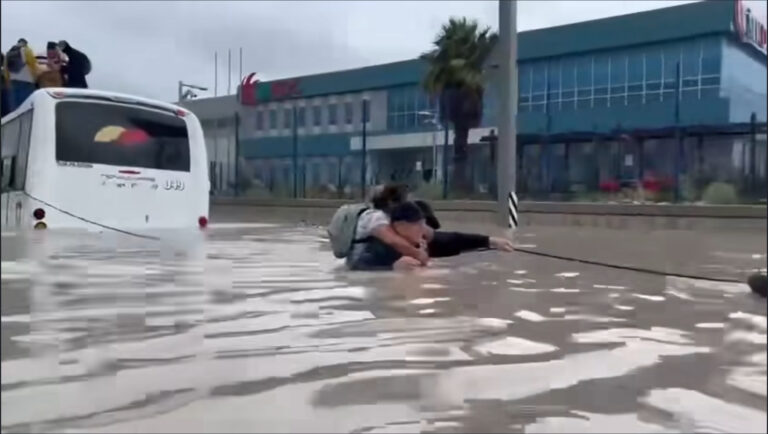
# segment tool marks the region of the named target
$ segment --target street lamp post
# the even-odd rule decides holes
[[[425,124],[432,125],[434,128],[432,136],[432,159],[432,170],[433,174],[432,179],[432,183],[437,183],[437,154],[438,156],[437,147],[437,134],[440,128],[440,124],[438,115],[430,111],[421,111],[417,113],[418,116],[426,118],[424,122]]]

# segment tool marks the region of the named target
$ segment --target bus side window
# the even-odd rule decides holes
[[[14,176],[12,182],[13,190],[23,191],[25,187],[29,151],[30,147],[30,142],[33,114],[31,110],[25,113],[18,118],[20,123],[18,155],[15,162],[14,169]]]

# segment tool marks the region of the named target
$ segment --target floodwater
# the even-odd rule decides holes
[[[431,268],[411,273],[349,273],[339,266],[316,228],[257,225],[222,225],[194,238],[171,234],[172,241],[160,242],[106,234],[2,234],[2,432],[721,432],[766,432],[766,302],[751,295],[746,286],[650,276],[511,253],[482,252],[436,261]]]

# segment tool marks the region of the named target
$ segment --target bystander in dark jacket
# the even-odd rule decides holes
[[[91,72],[91,64],[87,55],[71,46],[67,41],[60,41],[58,45],[61,50],[68,58],[68,63],[64,66],[63,71],[66,78],[67,87],[78,88],[88,88],[86,77]]]

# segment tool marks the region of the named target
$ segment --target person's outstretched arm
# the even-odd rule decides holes
[[[463,252],[491,248],[490,243],[490,237],[484,235],[442,231],[435,231],[433,236],[428,245],[429,257],[445,257],[456,256]]]

